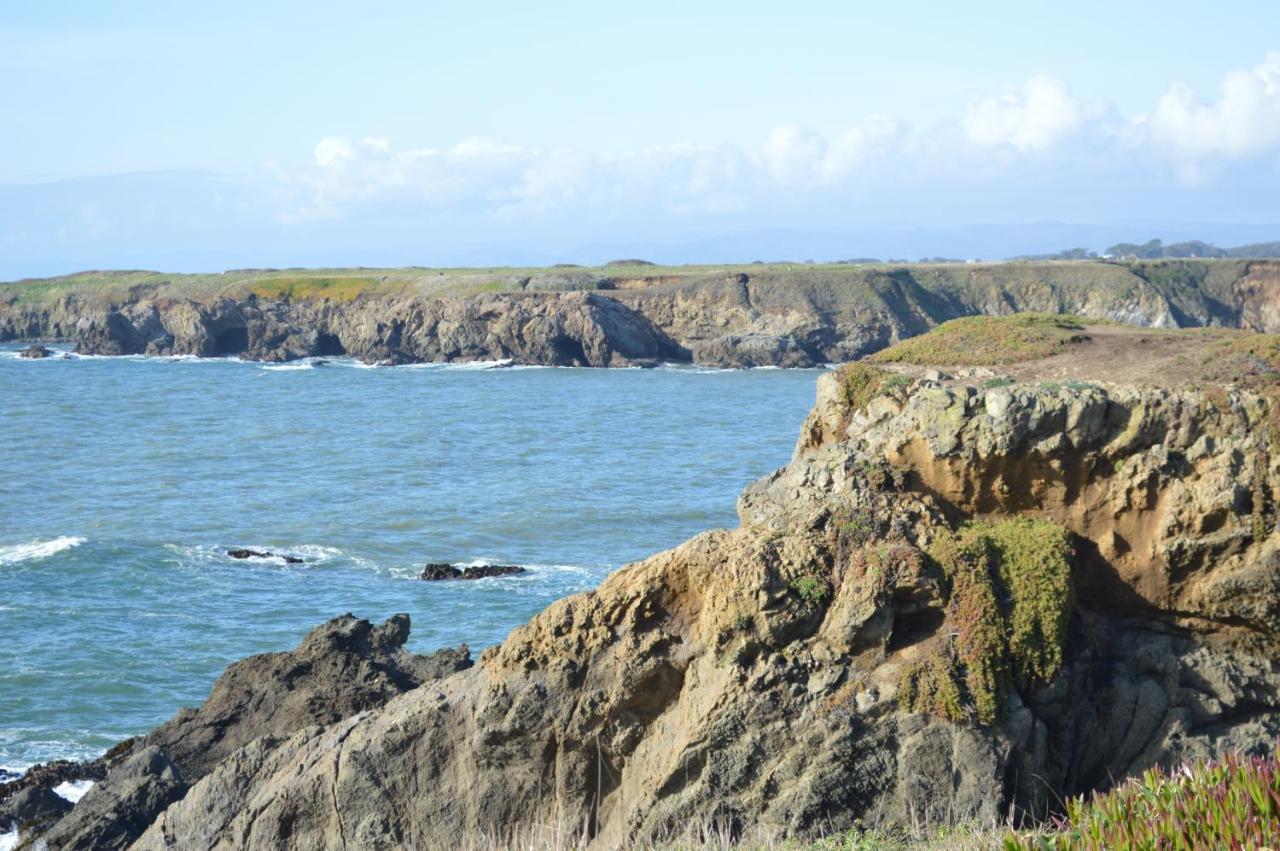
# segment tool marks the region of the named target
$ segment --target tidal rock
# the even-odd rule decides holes
[[[19,357],[27,359],[41,359],[50,357],[53,353],[51,350],[44,346],[36,344],[33,344],[26,349],[19,353]]]
[[[0,827],[15,824],[23,831],[39,830],[40,826],[56,821],[71,810],[73,804],[48,788],[41,786],[31,786],[21,791],[0,806]]]
[[[129,847],[166,808],[185,794],[188,787],[181,774],[160,747],[145,747],[118,767],[110,771],[103,781],[95,784],[73,808],[40,837],[40,842],[52,851],[112,851]]]
[[[234,559],[264,559],[279,558],[284,560],[288,564],[300,564],[305,562],[303,558],[287,554],[279,554],[269,551],[260,551],[243,548],[227,550],[227,555]]]
[[[519,574],[527,572],[525,567],[510,565],[469,565],[461,568],[445,563],[427,563],[420,575],[420,579],[432,581],[457,579],[466,580]]]

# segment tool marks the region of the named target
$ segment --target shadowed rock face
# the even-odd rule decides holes
[[[191,789],[161,812],[133,847],[448,848],[467,836],[500,836],[523,825],[563,825],[606,849],[714,820],[728,827],[796,834],[843,828],[856,819],[902,823],[1045,813],[1060,796],[1097,788],[1149,766],[1232,749],[1269,750],[1280,731],[1280,675],[1275,662],[1280,626],[1274,500],[1250,501],[1273,490],[1280,468],[1271,456],[1265,400],[1235,390],[1218,397],[1152,388],[1018,384],[996,388],[922,379],[847,411],[835,376],[826,376],[792,464],[749,487],[739,500],[740,528],[709,533],[612,574],[597,590],[555,603],[470,667],[391,696],[400,673],[386,673],[388,687],[324,713],[285,711],[300,700],[284,687],[302,657],[328,670],[324,681],[363,681],[337,659],[395,643],[393,624],[375,630],[343,618],[312,635],[296,652],[233,665],[202,709],[181,715],[145,740],[169,750]],[[1073,532],[1072,597],[1061,669],[1049,680],[1019,683],[993,725],[906,711],[900,702],[904,670],[948,643],[956,604],[948,580],[924,554],[968,516],[1046,518]]]
[[[508,359],[527,364],[608,367],[672,360],[724,367],[774,366],[803,367],[850,360],[959,316],[1030,311],[1065,312],[1159,328],[1214,325],[1280,332],[1280,263],[1269,261],[1192,262],[1169,264],[1006,264],[979,267],[829,268],[732,272],[708,270],[623,278],[604,270],[549,272],[507,283],[517,291],[464,296],[404,295],[373,289],[347,301],[322,298],[272,299],[251,295],[194,299],[157,287],[142,287],[114,301],[95,298],[92,290],[76,291],[51,304],[23,302],[15,294],[22,284],[0,289],[0,339],[73,339],[80,353],[223,356],[269,361],[349,355],[367,362],[397,363]]]

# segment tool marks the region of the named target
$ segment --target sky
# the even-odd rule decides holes
[[[1018,2],[648,2],[643,4],[366,2],[17,2],[0,9],[0,279],[117,267],[191,271],[286,265],[419,265],[599,262],[623,255],[678,262],[895,256],[1001,256],[1125,240],[1199,237],[1232,244],[1280,237],[1280,3]]]

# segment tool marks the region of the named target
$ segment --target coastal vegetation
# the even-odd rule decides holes
[[[1084,320],[1074,316],[1029,312],[1006,316],[978,316],[958,318],[942,324],[927,334],[905,340],[871,356],[871,362],[938,366],[979,365],[999,365],[1039,359],[1056,354],[1084,340]]]
[[[1062,665],[1067,628],[1073,601],[1071,566],[1072,550],[1067,530],[1048,521],[1016,516],[995,521],[973,522],[942,536],[928,552],[950,583],[950,597],[940,639],[930,654],[903,670],[898,702],[906,710],[931,713],[953,721],[975,719],[984,724],[994,724],[1003,719],[1010,690],[1051,681]]]

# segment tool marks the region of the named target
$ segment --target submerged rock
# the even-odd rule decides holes
[[[260,551],[243,548],[227,550],[227,554],[230,558],[237,559],[265,559],[278,558],[282,559],[288,564],[300,564],[305,562],[303,558],[287,554],[280,554],[270,551]]]
[[[467,580],[521,574],[528,571],[525,567],[510,565],[469,565],[462,568],[446,563],[427,563],[420,575],[420,579],[429,581],[448,580]]]

